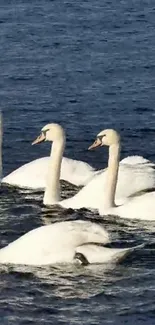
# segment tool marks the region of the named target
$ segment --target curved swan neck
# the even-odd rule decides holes
[[[65,137],[64,135],[61,139],[54,141],[51,147],[51,154],[50,154],[48,170],[47,175],[46,187],[44,196],[43,203],[48,205],[53,204],[59,201],[60,199],[60,186],[59,182],[60,178],[61,166],[62,158],[64,150],[65,144]]]
[[[116,143],[118,144],[114,144],[109,147],[109,153],[108,166],[106,183],[105,192],[104,204],[104,208],[107,209],[114,207],[115,207],[115,195],[117,182],[118,176],[119,163],[120,153],[120,143]]]

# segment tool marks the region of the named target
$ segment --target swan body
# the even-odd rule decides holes
[[[7,263],[31,265],[43,265],[59,263],[73,263],[74,254],[79,251],[78,249],[81,245],[93,242],[98,243],[105,243],[109,242],[109,236],[104,228],[94,223],[87,221],[68,221],[60,222],[40,227],[29,232],[22,236],[18,239],[4,248],[0,249],[0,263]]]
[[[120,161],[122,162],[120,163],[131,165],[141,164],[145,164],[153,166],[155,166],[155,164],[150,162],[150,161],[142,156],[136,155],[132,155],[134,156],[128,156]]]
[[[155,221],[155,192],[151,192],[149,193],[145,193],[141,194],[138,196],[127,199],[126,200],[122,205],[114,207],[107,209],[101,206],[99,209],[99,214],[102,215],[108,214],[109,215],[115,215],[125,219],[133,219],[146,220]]]
[[[119,206],[115,200],[116,188],[118,180],[119,167],[120,147],[120,137],[118,133],[114,130],[109,129],[100,132],[97,136],[97,138],[93,145],[89,149],[97,148],[96,147],[105,145],[109,147],[109,156],[107,173],[106,178],[106,191],[102,200],[99,208],[99,212],[101,215],[110,214],[119,216],[123,218],[137,219],[146,220],[155,220],[155,190],[150,188],[147,189],[138,193],[133,194],[132,197],[127,198],[124,203]],[[128,186],[127,182],[125,186]]]
[[[41,189],[45,188],[48,167],[49,161],[49,157],[44,157],[35,160],[24,165],[18,168],[2,179],[2,183],[5,183],[11,185],[17,186],[21,188]],[[87,163],[82,161],[74,160],[69,158],[63,157],[62,159],[60,179],[62,179],[71,183],[78,186],[87,184],[94,175],[95,171],[93,167],[92,167]]]
[[[107,248],[102,246],[98,246],[98,244],[105,244],[109,242],[109,236],[105,229],[101,226],[89,221],[83,221],[80,220],[76,221],[68,221],[60,222],[40,227],[29,232],[0,250],[0,264],[15,264],[34,265],[38,266],[54,264],[76,263],[74,258],[77,253],[83,254],[89,264],[96,263],[112,263],[120,260],[135,249],[137,247],[119,249]]]

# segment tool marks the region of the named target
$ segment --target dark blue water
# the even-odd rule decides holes
[[[49,154],[49,145],[32,147],[31,143],[38,133],[41,127],[50,122],[61,122],[67,133],[66,156],[86,161],[100,169],[106,164],[107,156],[104,149],[93,152],[86,151],[98,131],[108,127],[113,127],[120,131],[122,138],[122,158],[128,155],[138,154],[155,161],[154,139],[155,129],[155,35],[155,0],[142,1],[90,0],[68,1],[62,0],[12,1],[6,0],[0,2],[0,106],[4,114],[3,173],[5,175],[24,163]],[[150,244],[155,236],[155,225],[133,221],[121,221],[116,218],[100,220],[112,235],[113,242],[119,245],[124,245],[146,241],[146,247],[136,252],[119,265],[114,266],[66,267],[37,268],[25,267],[0,267],[0,324],[55,324],[118,324],[154,324],[155,314],[155,261],[154,245]],[[1,248],[27,231],[45,223],[49,223],[56,220],[81,218],[86,219],[99,219],[99,216],[88,211],[66,212],[61,209],[48,210],[42,206],[42,193],[34,194],[1,186],[0,219],[0,242]],[[64,184],[62,196],[67,197],[77,192],[77,188]]]

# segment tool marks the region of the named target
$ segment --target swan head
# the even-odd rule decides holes
[[[113,129],[106,129],[104,130],[99,133],[98,134],[95,141],[94,142],[88,149],[89,150],[99,147],[104,146],[111,146],[115,144],[118,144],[120,141],[120,137],[118,133]]]
[[[64,130],[60,125],[55,123],[45,125],[41,130],[41,131],[40,135],[32,142],[32,145],[46,141],[50,141],[53,142],[58,140],[63,139],[65,138],[65,134]]]

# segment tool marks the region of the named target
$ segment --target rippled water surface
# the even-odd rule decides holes
[[[41,127],[48,122],[58,122],[64,126],[67,134],[66,156],[86,161],[97,168],[105,167],[107,160],[107,151],[103,149],[88,153],[87,149],[98,132],[106,127],[113,127],[120,131],[122,138],[122,158],[128,155],[138,154],[155,161],[154,139],[155,123],[154,119],[155,113],[155,5],[154,1],[131,1],[85,0],[74,1],[56,0],[16,1],[2,0],[0,6],[0,106],[4,114],[3,169],[4,175],[30,160],[50,154],[48,144],[32,147],[31,143],[38,133]],[[125,246],[145,242],[146,246],[136,251],[123,262],[118,265],[52,267],[36,268],[20,266],[13,267],[0,266],[0,324],[89,324],[93,325],[100,324],[155,324],[155,258],[154,247],[155,224],[121,220],[117,218],[100,218],[97,214],[84,209],[79,211],[65,211],[59,208],[47,209],[42,204],[42,192],[35,193],[2,186],[0,190],[1,197],[0,206],[0,243],[2,247],[26,232],[40,225],[55,221],[80,219],[101,222],[111,234],[113,246]],[[77,187],[62,183],[62,197],[69,197],[78,191]]]

